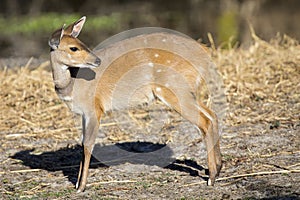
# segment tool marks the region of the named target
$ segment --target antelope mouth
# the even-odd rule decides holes
[[[89,62],[82,64],[82,63],[74,65],[74,67],[85,68],[96,68],[100,66],[101,62],[101,61],[102,60],[98,59],[94,62]]]
[[[96,68],[96,67],[100,66],[101,62],[101,59],[98,58],[94,61],[96,62],[89,63],[91,62],[87,63],[88,66],[92,68]]]
[[[89,68],[95,68],[99,66],[98,64],[92,63],[87,63],[86,67]]]

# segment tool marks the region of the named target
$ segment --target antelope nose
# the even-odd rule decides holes
[[[95,63],[95,64],[99,66],[101,63],[101,59],[100,58],[96,58]]]

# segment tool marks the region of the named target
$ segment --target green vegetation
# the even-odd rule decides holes
[[[222,157],[224,161],[229,162],[227,161],[232,161],[234,158],[234,156],[229,154],[222,154]]]
[[[0,15],[0,30],[3,35],[18,34],[23,34],[27,35],[35,33],[46,33],[51,32],[59,27],[63,25],[63,23],[68,24],[76,20],[82,16],[75,14],[65,14],[51,13],[47,13],[37,17],[29,16],[20,16],[6,19]],[[109,16],[90,16],[86,23],[85,29],[86,31],[98,29],[102,29],[109,30],[118,28],[120,23],[120,14],[113,14]]]
[[[235,44],[237,41],[239,29],[238,31],[238,25],[236,13],[227,11],[229,12],[227,12],[222,13],[222,14],[218,19],[217,24],[217,28],[218,38],[219,42],[228,44],[228,48],[230,48],[235,45]]]
[[[45,193],[41,193],[41,197],[45,198],[54,197],[54,198],[65,197],[67,195],[74,193],[74,189],[64,189],[61,191],[51,191],[51,192],[49,191]]]

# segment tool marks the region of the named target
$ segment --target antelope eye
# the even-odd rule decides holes
[[[79,49],[76,47],[70,47],[70,50],[74,52],[78,51]]]

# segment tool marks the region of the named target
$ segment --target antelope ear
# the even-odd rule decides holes
[[[76,38],[80,33],[82,29],[85,22],[86,18],[84,15],[83,17],[79,19],[79,20],[72,24],[68,26],[65,30],[65,34],[67,34]]]
[[[49,46],[53,49],[57,49],[61,39],[64,34],[64,28],[65,24],[62,28],[57,30],[53,33],[48,41]]]

